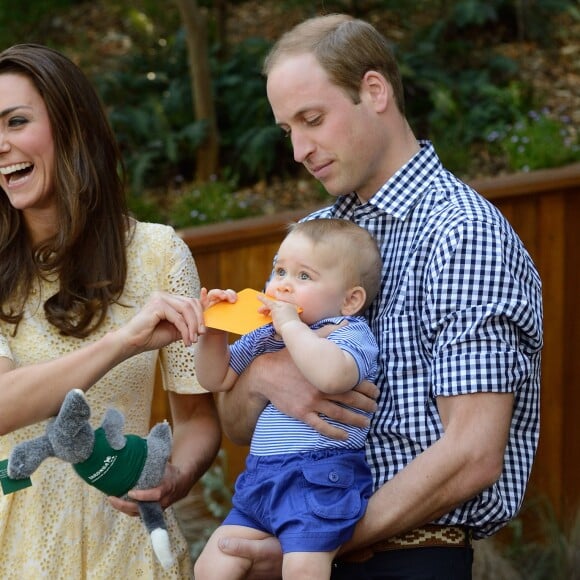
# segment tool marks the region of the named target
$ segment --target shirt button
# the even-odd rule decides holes
[[[335,483],[339,481],[340,477],[338,473],[334,471],[331,471],[328,476],[328,478],[331,482]]]

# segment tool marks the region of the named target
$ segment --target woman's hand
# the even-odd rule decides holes
[[[168,395],[173,426],[172,447],[171,459],[167,462],[162,480],[156,487],[141,490],[133,489],[128,494],[130,500],[109,496],[110,505],[132,517],[138,515],[138,507],[133,500],[159,502],[164,509],[185,497],[190,491],[192,487],[211,465],[219,449],[221,438],[221,432],[212,394],[201,394],[191,395],[179,394],[169,391]]]
[[[198,336],[203,329],[203,308],[199,300],[164,292],[155,292],[143,307],[127,324],[114,332],[121,339],[132,354],[161,348],[179,339],[187,346],[197,342]]]
[[[179,484],[179,470],[170,463],[167,463],[164,476],[159,485],[153,488],[140,490],[133,489],[128,493],[129,499],[124,499],[112,496],[109,497],[109,503],[116,509],[130,516],[138,516],[139,512],[138,508],[137,501],[150,502],[158,502],[164,510],[165,509],[185,496],[188,490],[183,493]]]

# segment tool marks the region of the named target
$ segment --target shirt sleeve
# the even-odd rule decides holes
[[[374,381],[377,374],[378,346],[374,336],[367,323],[364,321],[351,318],[348,324],[338,328],[327,337],[334,342],[343,350],[351,354],[357,366],[359,378],[358,382],[365,380]]]
[[[504,231],[476,221],[467,221],[450,231],[435,260],[431,262],[429,288],[422,322],[427,330],[433,349],[433,395],[452,395],[479,392],[514,392],[527,383],[535,368],[537,354],[542,346],[542,313],[540,281],[528,255],[514,239]]]
[[[271,325],[266,325],[239,337],[235,342],[230,345],[230,360],[229,365],[237,375],[242,374],[255,358],[264,353],[282,348],[283,343],[274,339]]]
[[[190,297],[198,297],[200,290],[200,282],[194,259],[188,247],[172,228],[168,228],[169,236],[166,244],[165,269],[163,284],[163,290],[169,292]],[[179,340],[162,349],[160,355],[160,361],[163,389],[182,394],[196,394],[208,392],[199,384],[195,373],[194,356],[194,347],[185,347],[183,341]]]

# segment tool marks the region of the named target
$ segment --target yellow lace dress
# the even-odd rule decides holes
[[[171,508],[165,511],[173,550],[179,562],[166,572],[157,562],[151,548],[149,538],[140,519],[127,516],[110,507],[104,495],[81,480],[69,464],[51,457],[42,463],[32,477],[32,487],[7,495],[0,494],[0,580],[81,580],[113,580],[191,578],[193,573],[188,548]],[[204,392],[195,378],[192,352],[178,342],[159,352],[142,353],[119,365],[88,391],[87,395],[92,411],[91,424],[98,426],[107,407],[117,407],[126,417],[126,433],[148,434],[157,359],[160,358],[165,389],[182,394]],[[129,248],[129,270],[126,288],[119,305],[114,305],[104,326],[90,340],[95,339],[130,319],[155,290],[165,290],[192,296],[199,293],[199,280],[194,261],[187,247],[169,226],[139,223]],[[83,344],[83,340],[60,336],[57,330],[46,322],[42,306],[44,300],[55,292],[56,283],[43,282],[30,301],[16,337],[12,337],[10,328],[0,321],[0,356],[11,358],[21,366],[58,357],[76,349]],[[43,434],[47,425],[43,422],[0,437],[0,459],[6,459],[15,444]]]

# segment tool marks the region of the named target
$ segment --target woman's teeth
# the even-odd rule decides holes
[[[20,163],[5,167],[1,167],[0,169],[0,173],[4,175],[9,175],[15,172],[24,170],[32,166],[32,163],[26,162],[24,163]]]
[[[33,164],[28,162],[19,163],[4,167],[0,167],[0,173],[6,177],[9,184],[16,181],[20,178],[25,176],[33,166]]]

